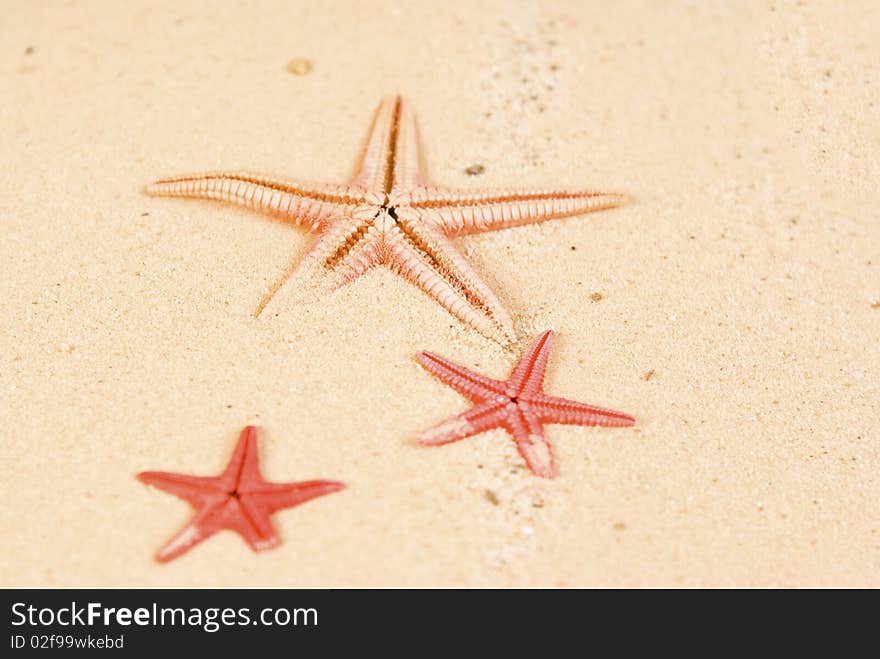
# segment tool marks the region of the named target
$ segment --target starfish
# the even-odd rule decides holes
[[[255,552],[279,546],[280,540],[269,517],[278,510],[296,506],[312,499],[344,489],[344,484],[333,481],[319,480],[291,483],[271,483],[264,481],[260,473],[257,446],[257,429],[250,425],[243,429],[230,462],[222,474],[216,477],[204,477],[162,472],[141,472],[137,477],[141,481],[175,495],[191,503],[196,510],[195,516],[155,555],[158,562],[167,562],[181,555],[221,530],[231,530],[240,534]]]
[[[635,419],[630,415],[544,394],[543,381],[554,334],[549,329],[535,339],[513,370],[508,380],[500,381],[481,375],[430,352],[421,351],[417,356],[419,363],[436,377],[472,401],[474,405],[471,409],[447,420],[422,433],[416,440],[421,444],[435,446],[457,441],[496,428],[504,428],[513,436],[518,451],[534,474],[552,479],[558,473],[549,444],[544,436],[543,424],[551,423],[586,426],[620,427],[634,425]]]
[[[567,190],[460,190],[427,186],[422,179],[415,119],[411,106],[398,95],[384,99],[379,106],[358,172],[347,185],[296,182],[245,173],[221,172],[160,179],[144,188],[152,196],[203,198],[235,203],[287,220],[317,235],[303,259],[274,286],[256,309],[255,316],[280,307],[285,301],[307,301],[353,280],[375,266],[385,265],[427,293],[454,316],[504,345],[514,337],[513,323],[503,306],[455,246],[451,238],[591,212],[620,205],[625,198],[620,194]]]

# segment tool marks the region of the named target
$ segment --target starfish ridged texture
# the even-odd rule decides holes
[[[255,316],[291,301],[303,301],[345,284],[375,266],[385,265],[417,286],[455,316],[502,344],[514,339],[513,323],[502,305],[455,246],[451,238],[564,217],[617,206],[625,199],[622,195],[588,191],[562,190],[456,190],[425,185],[421,175],[415,117],[409,104],[397,95],[381,101],[358,173],[347,185],[300,183],[244,173],[223,172],[166,178],[145,187],[149,195],[216,199],[239,204],[291,221],[318,236],[299,264],[278,283],[257,308]]]
[[[196,510],[195,516],[155,555],[158,562],[166,562],[176,558],[221,530],[234,530],[256,551],[277,547],[281,541],[269,517],[277,511],[299,505],[312,499],[344,489],[344,484],[333,481],[319,480],[291,483],[270,483],[263,480],[259,468],[256,427],[247,426],[242,432],[232,458],[223,473],[216,477],[202,477],[163,472],[143,472],[137,475],[139,480],[175,495],[189,502]]]
[[[513,436],[518,450],[534,474],[551,479],[558,474],[549,443],[544,437],[543,424],[548,423],[588,426],[620,427],[634,425],[635,419],[627,414],[547,395],[543,391],[543,381],[551,348],[553,333],[548,329],[535,340],[514,368],[508,380],[500,381],[481,375],[430,352],[421,352],[416,356],[419,363],[436,377],[472,401],[474,405],[471,409],[433,427],[416,438],[419,443],[436,446],[456,441],[496,428],[503,428]]]

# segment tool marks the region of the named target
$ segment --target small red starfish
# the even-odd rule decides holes
[[[472,401],[474,405],[471,409],[437,425],[421,434],[416,441],[426,445],[440,445],[463,439],[496,428],[504,428],[513,436],[518,450],[532,471],[539,476],[551,478],[558,474],[551,448],[543,433],[543,423],[552,423],[587,426],[621,427],[634,425],[635,419],[627,414],[543,394],[543,381],[551,347],[553,332],[548,329],[535,340],[517,364],[508,380],[500,381],[486,377],[429,352],[421,352],[416,356],[419,363],[436,377]]]
[[[142,482],[156,487],[186,500],[196,508],[196,515],[156,555],[158,562],[167,562],[181,555],[217,532],[226,529],[235,531],[256,551],[277,547],[281,542],[269,518],[275,511],[296,506],[314,498],[344,489],[344,483],[320,480],[291,483],[268,483],[260,475],[257,447],[257,428],[248,425],[242,432],[232,458],[223,473],[216,477],[203,477],[163,472],[141,472],[137,477]]]

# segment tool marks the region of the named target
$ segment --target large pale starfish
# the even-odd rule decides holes
[[[280,545],[280,540],[269,517],[278,510],[293,507],[320,496],[336,492],[344,488],[344,484],[333,481],[318,480],[293,483],[270,483],[263,480],[259,467],[256,427],[248,426],[241,432],[238,444],[228,465],[222,474],[216,477],[204,477],[162,472],[141,472],[137,479],[189,501],[196,510],[195,516],[156,555],[157,561],[166,562],[179,556],[221,530],[232,530],[240,534],[255,552]]]
[[[421,352],[416,356],[419,363],[436,377],[472,401],[474,405],[471,409],[447,420],[422,433],[416,440],[422,444],[435,446],[457,441],[496,428],[504,428],[513,436],[518,450],[532,471],[539,476],[551,478],[558,474],[550,445],[544,437],[543,424],[550,423],[589,426],[619,427],[634,425],[635,419],[627,414],[566,399],[549,396],[543,393],[543,381],[551,348],[553,333],[549,329],[535,339],[513,370],[507,381],[500,381],[481,375],[430,352]]]
[[[501,303],[465,260],[450,238],[585,213],[619,205],[624,199],[619,194],[566,190],[508,190],[490,191],[443,189],[426,185],[422,180],[415,117],[408,103],[398,96],[385,98],[380,104],[358,173],[348,185],[301,183],[243,173],[222,172],[162,179],[145,187],[150,195],[216,199],[236,203],[287,219],[319,235],[297,267],[286,274],[257,308],[255,315],[260,315],[270,304],[276,308],[283,300],[302,299],[349,282],[378,264],[387,266],[423,290],[456,317],[503,344],[514,338],[513,323]]]

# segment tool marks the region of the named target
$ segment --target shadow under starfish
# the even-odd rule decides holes
[[[620,205],[626,199],[621,194],[570,190],[461,190],[429,186],[423,181],[419,159],[419,147],[414,114],[409,104],[399,96],[385,98],[379,106],[357,175],[346,185],[303,183],[244,173],[220,172],[162,179],[146,186],[145,193],[156,196],[205,198],[235,203],[292,221],[318,236],[300,262],[288,271],[257,308],[255,315],[276,312],[285,303],[310,299],[348,283],[375,266],[384,265],[416,285],[456,317],[503,345],[514,339],[514,327],[509,315],[481,277],[472,269],[454,243],[453,238],[586,213]]]

